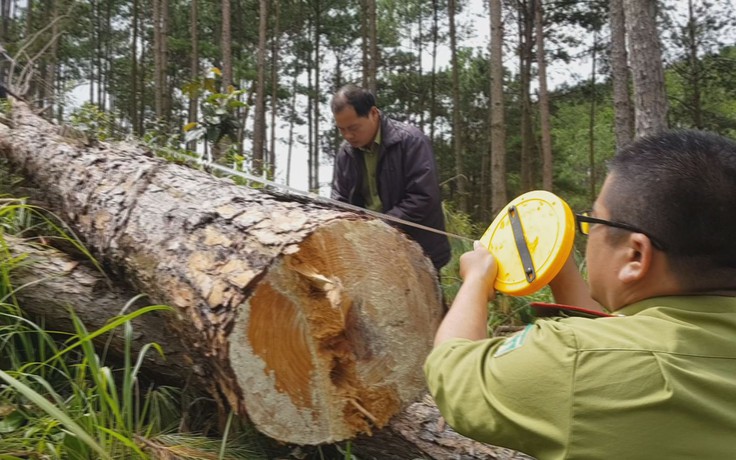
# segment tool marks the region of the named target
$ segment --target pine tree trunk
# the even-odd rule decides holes
[[[172,107],[171,92],[168,67],[169,67],[169,50],[168,46],[170,13],[169,8],[169,0],[159,0],[160,4],[160,15],[161,35],[159,43],[160,62],[161,68],[160,67],[161,98],[163,117],[167,124],[171,121],[172,115]]]
[[[323,27],[322,23],[323,17],[321,1],[317,0],[314,3],[315,8],[314,15],[314,57],[313,61],[314,73],[313,88],[314,92],[312,95],[313,99],[312,108],[313,113],[312,118],[313,127],[312,129],[314,142],[310,143],[312,159],[311,163],[312,169],[310,176],[312,182],[309,191],[313,193],[319,193],[320,185],[319,175],[320,157],[321,136],[320,127],[320,110],[321,102],[320,93],[321,63],[323,59],[320,43],[323,32]]]
[[[44,109],[48,111],[49,116],[53,116],[54,111],[55,101],[62,99],[61,94],[57,94],[56,77],[57,77],[58,65],[59,42],[61,39],[61,35],[59,23],[57,19],[60,14],[61,8],[57,1],[53,1],[52,6],[53,24],[51,32],[51,36],[52,44],[49,51],[48,60],[48,64],[46,70],[46,81],[44,85],[47,92],[47,98],[43,103]]]
[[[462,117],[460,108],[461,100],[460,93],[459,68],[457,54],[456,15],[455,16],[457,6],[455,0],[448,0],[450,45],[452,74],[452,93],[453,105],[452,114],[453,154],[455,162],[455,178],[457,185],[457,197],[456,201],[459,211],[463,213],[468,213],[468,205],[467,178],[464,171],[462,140]]]
[[[367,0],[368,10],[369,52],[370,55],[368,63],[368,89],[375,95],[377,95],[377,78],[379,58],[378,35],[378,29],[377,10],[378,6],[376,0]]]
[[[10,272],[12,285],[20,288],[15,291],[15,296],[26,312],[63,331],[73,331],[68,308],[74,305],[74,312],[91,332],[102,327],[126,305],[126,313],[148,304],[142,300],[131,302],[136,293],[129,287],[111,283],[106,276],[88,264],[51,247],[39,245],[6,235],[1,237],[11,257],[24,257],[25,263]],[[404,460],[408,458],[431,458],[435,459],[462,458],[466,460],[483,459],[529,459],[526,455],[504,448],[475,442],[458,434],[445,424],[436,406],[427,395],[422,400],[412,404],[405,410],[393,417],[387,426],[371,435],[360,435],[352,441],[361,458]],[[135,338],[131,350],[137,355],[143,344],[155,341],[166,351],[165,359],[156,353],[146,353],[143,370],[158,382],[180,385],[189,379],[191,366],[186,350],[175,336],[161,333],[167,328],[165,318],[158,312],[150,312],[131,321]],[[111,336],[102,336],[103,344],[110,355],[122,356],[124,344],[122,333],[118,330]]]
[[[613,89],[613,103],[615,118],[615,124],[614,129],[617,149],[621,148],[630,142],[633,138],[632,129],[632,114],[631,101],[629,93],[629,74],[625,38],[626,34],[624,21],[623,0],[610,0],[610,9],[611,49],[611,66]]]
[[[138,47],[139,15],[139,0],[133,0],[131,8],[132,12],[131,25],[132,33],[130,57],[131,65],[131,72],[130,79],[131,89],[129,97],[129,115],[131,122],[131,130],[136,135],[140,135],[142,131],[140,128],[138,112],[139,102],[143,98],[139,96],[139,73],[138,68],[139,64]],[[145,93],[142,88],[140,93]]]
[[[52,210],[82,235],[87,246],[113,271],[113,277],[129,280],[137,291],[146,293],[153,302],[172,306],[176,312],[166,316],[166,334],[181,338],[194,376],[221,403],[250,418],[259,430],[277,440],[300,444],[314,444],[340,441],[385,426],[391,418],[426,391],[421,366],[429,350],[443,308],[434,269],[417,244],[386,223],[355,214],[242,187],[204,173],[152,157],[150,153],[130,145],[88,145],[58,137],[57,128],[34,116],[24,104],[17,102],[12,112],[13,130],[0,124],[0,154],[44,191]]]
[[[432,58],[430,84],[430,132],[429,137],[431,142],[434,143],[435,139],[436,122],[437,114],[437,54],[439,38],[439,9],[438,0],[432,0]]]
[[[259,0],[259,38],[257,56],[257,72],[256,103],[254,115],[252,165],[254,174],[260,176],[264,170],[265,150],[265,135],[266,131],[265,120],[265,103],[266,83],[265,79],[266,55],[266,40],[268,17],[268,4],[267,0]]]
[[[490,73],[491,86],[490,91],[491,104],[490,117],[490,132],[491,140],[490,144],[491,170],[490,176],[491,184],[491,205],[492,209],[491,220],[508,201],[506,187],[506,138],[505,109],[503,89],[503,37],[502,4],[501,0],[490,0],[490,18],[491,40]]]
[[[361,39],[360,43],[361,53],[361,70],[362,86],[368,89],[369,83],[369,42],[370,38],[368,21],[369,16],[368,11],[368,2],[371,0],[360,0],[360,31]]]
[[[531,68],[534,57],[533,50],[533,29],[534,25],[533,8],[533,0],[519,0],[517,4],[519,35],[519,96],[521,113],[520,127],[521,145],[520,160],[521,190],[525,192],[535,188],[535,166],[536,162],[533,154],[535,142],[534,137],[534,130],[532,124],[532,110],[530,94],[531,88]]]
[[[271,60],[271,96],[270,139],[269,159],[268,162],[269,165],[267,177],[274,178],[276,174],[276,143],[277,115],[279,107],[278,95],[279,87],[279,72],[280,29],[280,21],[281,15],[280,0],[274,0],[273,4],[274,8],[273,19],[274,17],[274,25],[272,33]]]
[[[553,160],[551,130],[549,95],[547,87],[546,61],[544,43],[544,15],[543,0],[535,0],[536,4],[535,13],[535,22],[539,89],[539,103],[542,156],[542,177],[543,189],[549,191],[553,191]]]
[[[687,46],[688,68],[686,80],[689,84],[689,88],[687,91],[693,127],[700,130],[704,129],[702,95],[703,65],[698,56],[698,48],[700,37],[698,37],[699,27],[697,16],[694,9],[692,0],[688,0]]]
[[[624,0],[625,23],[628,40],[628,47],[634,91],[635,125],[636,137],[646,136],[667,129],[667,122],[668,102],[666,96],[661,49],[655,18],[656,0]]]
[[[589,176],[589,199],[591,203],[594,202],[597,195],[597,168],[595,150],[595,133],[597,106],[596,77],[597,49],[597,30],[593,35],[593,42],[591,60],[591,67],[590,89],[591,93],[590,102],[588,132],[588,154]]]
[[[190,68],[190,81],[194,82],[199,80],[200,75],[199,52],[199,41],[198,24],[199,20],[198,7],[198,0],[192,0],[190,7],[190,35],[191,45]],[[188,109],[188,119],[189,123],[198,122],[198,110],[199,98],[197,93],[193,92],[189,94]],[[197,141],[192,141],[187,144],[187,148],[192,151],[196,151]]]
[[[221,49],[222,93],[227,93],[229,85],[233,85],[232,47],[231,46],[232,39],[231,30],[231,0],[223,0],[221,4],[221,8],[222,26],[220,47]]]

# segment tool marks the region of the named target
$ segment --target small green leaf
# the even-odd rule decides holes
[[[191,98],[197,97],[200,89],[202,85],[198,81],[194,81],[186,84],[182,86],[182,92]]]
[[[0,433],[9,433],[15,431],[19,428],[26,422],[26,418],[21,413],[17,411],[13,411],[8,415],[4,416],[0,421]]]

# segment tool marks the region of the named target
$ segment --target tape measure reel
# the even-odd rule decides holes
[[[548,284],[559,272],[571,253],[575,234],[575,219],[570,207],[560,198],[548,191],[536,190],[521,195],[510,202],[497,216],[480,239],[481,243],[494,255],[498,264],[498,272],[495,284],[496,290],[509,295],[522,296],[535,292]]]

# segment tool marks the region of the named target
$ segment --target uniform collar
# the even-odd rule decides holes
[[[661,307],[692,311],[709,312],[736,312],[736,297],[720,295],[709,295],[696,295],[668,296],[656,297],[643,300],[619,309],[614,313],[626,316],[631,316],[653,307]]]
[[[377,151],[381,144],[381,124],[379,120],[378,129],[375,136],[373,141],[370,145],[370,147],[367,147],[359,148],[361,151],[370,153],[374,151]]]

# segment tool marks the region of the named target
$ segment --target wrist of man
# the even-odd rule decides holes
[[[490,301],[495,298],[494,280],[489,279],[486,275],[480,273],[476,274],[472,274],[469,274],[464,277],[462,289],[463,287],[465,291],[472,291],[483,295],[483,297]]]

